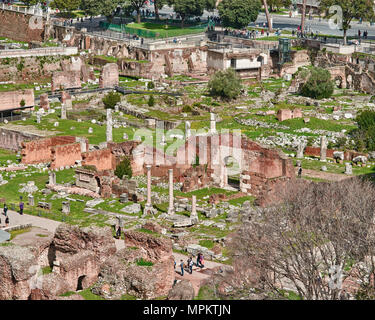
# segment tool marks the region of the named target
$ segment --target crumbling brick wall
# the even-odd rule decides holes
[[[110,149],[106,148],[106,149],[97,150],[88,152],[82,154],[82,158],[83,160],[82,165],[91,165],[96,167],[97,171],[110,170],[114,170],[116,167],[116,160]]]
[[[0,36],[20,41],[28,42],[32,41],[36,41],[43,42],[45,38],[49,38],[45,33],[45,20],[44,18],[36,20],[35,16],[27,14],[27,15],[18,12],[5,10],[0,9],[0,19],[1,23],[0,32]],[[43,22],[40,24],[35,24],[35,22]]]
[[[77,143],[62,145],[58,145],[54,147],[51,148],[51,153],[52,157],[51,168],[52,169],[68,166],[72,166],[73,165],[78,161],[82,160],[81,149],[81,145],[78,141]]]
[[[75,137],[71,136],[57,136],[49,138],[40,139],[22,143],[22,163],[26,164],[43,163],[51,162],[53,158],[52,155],[52,147],[60,145],[70,144],[75,142]]]
[[[65,89],[74,88],[81,88],[80,71],[58,71],[53,73],[52,77],[51,88],[52,91],[59,90],[61,87]]]
[[[118,65],[115,63],[110,63],[105,65],[102,69],[100,76],[99,82],[99,86],[100,88],[104,88],[118,86],[119,82],[119,76]]]
[[[33,89],[23,89],[25,90],[10,91],[4,92],[0,92],[0,110],[3,110],[19,108],[22,100],[22,98],[25,102],[25,106],[34,106],[34,93]]]
[[[0,128],[0,148],[6,149],[9,150],[17,151],[22,148],[22,143],[26,141],[30,141],[42,138],[38,135],[17,131],[5,128]]]

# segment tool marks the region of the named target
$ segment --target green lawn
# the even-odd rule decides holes
[[[196,34],[200,33],[205,32],[206,28],[188,28],[190,27],[181,28],[181,26],[169,25],[168,26],[163,24],[147,22],[143,22],[141,23],[131,23],[127,25],[127,27],[137,29],[150,31],[154,32],[160,36],[157,36],[163,38],[170,37],[174,37],[191,34]]]

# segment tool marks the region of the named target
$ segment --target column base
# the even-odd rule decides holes
[[[175,213],[175,212],[174,208],[168,208],[168,215],[174,215]]]
[[[155,209],[152,205],[146,204],[143,211],[143,215],[153,215],[157,213],[157,209]]]

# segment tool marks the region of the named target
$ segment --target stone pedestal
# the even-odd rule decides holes
[[[36,120],[37,124],[40,124],[41,122],[41,116],[38,112],[36,115]]]
[[[196,207],[196,197],[194,194],[192,197],[192,209],[190,217],[192,223],[195,224],[199,222],[197,221],[199,221],[197,212]]]
[[[109,142],[113,141],[112,130],[113,121],[112,120],[112,110],[108,108],[106,111],[107,113],[107,119],[106,136],[106,141]]]
[[[351,163],[347,162],[345,164],[345,174],[350,175],[354,172],[352,172],[352,167]]]
[[[56,173],[54,172],[50,172],[49,175],[49,185],[56,185]]]
[[[124,193],[120,195],[120,201],[121,203],[125,203],[129,202],[128,195],[127,193]]]
[[[169,169],[169,201],[168,214],[170,215],[174,214],[174,206],[173,189],[173,169]]]
[[[64,102],[61,107],[61,119],[67,119],[66,106]]]
[[[34,206],[35,205],[34,201],[34,197],[30,194],[28,196],[28,202],[30,206]]]
[[[147,200],[146,205],[150,206],[152,205],[151,200],[151,165],[146,165],[147,173]]]
[[[71,213],[70,212],[70,202],[68,201],[63,201],[62,204],[62,213],[67,214]]]
[[[322,136],[321,139],[321,144],[320,157],[320,161],[321,161],[325,162],[326,160],[327,144],[327,140],[326,136]]]

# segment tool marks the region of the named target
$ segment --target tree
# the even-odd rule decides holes
[[[184,23],[187,18],[194,16],[201,16],[206,8],[209,6],[209,2],[206,0],[169,0],[168,3],[173,6],[175,12],[180,15],[181,19],[181,27],[184,27]]]
[[[267,0],[271,12],[275,11],[276,9],[280,9],[282,7],[287,8],[292,4],[291,0]]]
[[[329,71],[325,69],[316,67],[312,67],[308,69],[303,69],[300,74],[300,77],[305,81],[300,90],[300,94],[304,96],[313,98],[318,99],[329,98],[333,93],[334,89],[334,85],[331,79],[331,75]]]
[[[137,13],[137,23],[141,23],[141,8],[146,4],[147,0],[130,0],[131,4],[133,8]]]
[[[120,94],[112,92],[109,92],[102,100],[102,101],[106,109],[114,109],[115,105],[122,100]]]
[[[235,291],[249,292],[249,288],[253,288],[258,292],[262,292],[275,299],[285,298],[287,290],[291,290],[301,298],[309,300],[330,300],[347,298],[345,290],[349,280],[359,285],[354,289],[365,297],[373,297],[375,291],[373,278],[375,270],[375,244],[374,221],[375,199],[373,195],[375,191],[373,184],[369,181],[354,178],[332,183],[318,183],[299,181],[292,182],[277,190],[283,202],[264,210],[250,210],[244,215],[246,220],[235,235],[229,246],[236,274],[240,277]]]
[[[268,8],[267,0],[262,0],[265,11],[266,19],[267,19],[268,29],[271,33],[272,30],[271,19]]]
[[[109,22],[111,22],[113,18],[114,14],[114,13],[117,8],[122,2],[122,0],[103,0],[99,1],[95,0],[82,0],[81,8],[85,13],[86,14],[90,16],[95,16],[102,15],[106,17]]]
[[[117,177],[121,179],[125,176],[129,179],[132,177],[132,169],[130,159],[127,157],[125,157],[124,160],[123,160],[117,165],[115,170],[114,173]]]
[[[59,9],[61,11],[66,11],[70,13],[73,11],[78,9],[81,3],[81,0],[53,0],[52,4],[51,2],[51,7]]]
[[[23,0],[22,3],[23,3],[28,7],[36,5],[42,1],[40,0]]]
[[[351,27],[350,25],[353,19],[358,19],[362,18],[364,20],[371,21],[374,17],[374,2],[371,0],[320,0],[320,9],[327,12],[327,18],[335,17],[335,22],[338,23],[342,18],[342,24],[340,28],[343,32],[344,40],[344,44],[347,44],[347,32]],[[329,8],[333,6],[337,6],[341,7],[342,13],[335,11],[329,13]],[[338,19],[338,15],[341,15],[340,19]]]
[[[160,19],[159,12],[159,10],[163,8],[163,6],[167,4],[167,0],[154,0],[154,7],[155,13],[155,17],[158,21]]]
[[[366,110],[357,115],[355,121],[357,122],[358,128],[353,130],[350,134],[355,142],[355,148],[359,151],[364,151],[361,149],[366,149],[369,151],[375,151],[375,112],[370,110]]]
[[[211,95],[220,97],[226,99],[233,99],[237,97],[241,92],[241,79],[237,75],[234,69],[230,68],[223,71],[217,71],[211,78],[208,84],[208,88]]]
[[[250,22],[254,22],[257,18],[261,7],[260,1],[256,0],[224,0],[218,5],[219,14],[221,18],[224,27],[229,27],[237,29],[241,29],[248,26]]]

